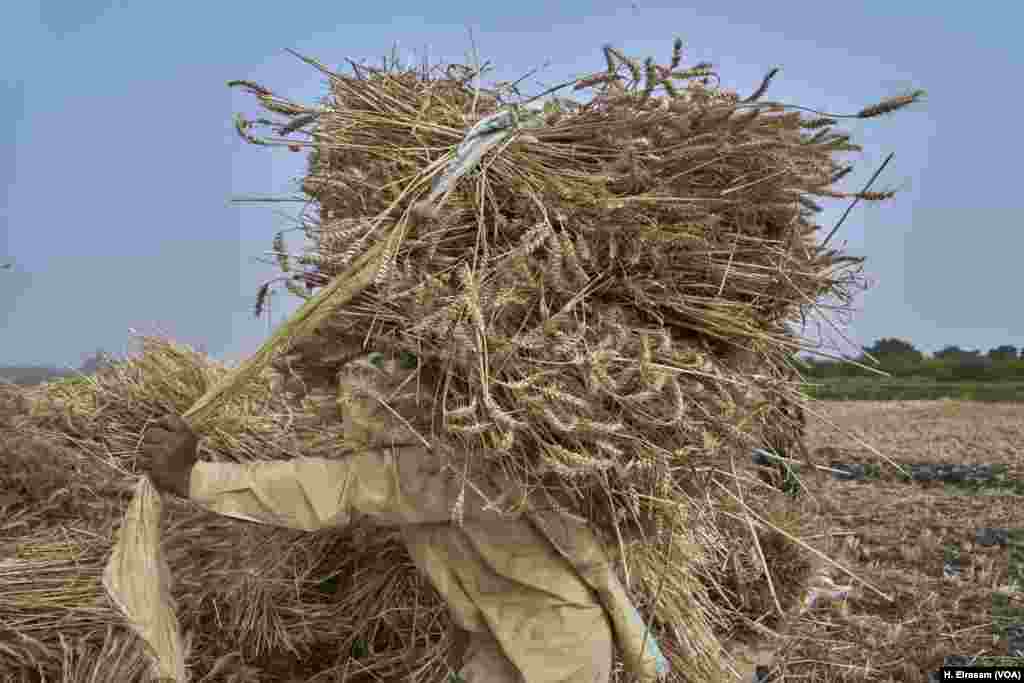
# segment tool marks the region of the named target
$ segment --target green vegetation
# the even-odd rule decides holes
[[[884,379],[868,367],[883,371],[893,378],[929,380],[936,382],[1024,382],[1024,359],[1013,346],[1005,345],[993,348],[986,354],[976,351],[965,351],[956,346],[947,346],[928,358],[907,341],[890,338],[883,338],[870,347],[864,347],[864,353],[853,359],[855,363],[815,360],[809,360],[803,372],[808,378],[827,379],[873,378]]]
[[[955,346],[947,346],[928,358],[907,341],[893,338],[883,338],[864,350],[854,363],[811,360],[800,370],[811,385],[805,390],[811,397],[824,400],[935,400],[945,398],[962,400],[1024,402],[1024,358],[1015,346],[1005,345],[993,348],[985,354],[978,351],[967,351]],[[873,368],[888,373],[886,378],[867,368]]]
[[[996,667],[1020,667],[1021,658],[1005,656],[1002,657],[978,657],[971,666],[971,668]]]
[[[875,401],[896,400],[932,400],[945,399],[998,402],[1024,402],[1024,381],[1016,382],[939,382],[925,378],[902,378],[896,379],[859,377],[822,379],[807,377],[807,381],[812,384],[804,389],[811,398],[826,400],[871,400]]]
[[[369,656],[370,652],[366,643],[361,637],[354,640],[351,649],[351,654],[354,659],[359,660],[364,659]]]
[[[1020,601],[1011,601],[1009,594],[1001,591],[994,591],[992,599],[992,610],[993,630],[996,635],[1003,635],[1008,628],[1024,626],[1024,607],[1020,607]],[[1024,529],[1011,529],[1009,533],[1008,554],[1008,569],[1007,576],[1010,590],[1019,592],[1024,586]],[[1010,665],[1021,666],[1024,657],[1015,657],[1015,663],[1011,662]]]
[[[992,479],[984,481],[969,480],[965,481],[947,482],[946,486],[952,489],[956,489],[962,493],[972,495],[993,495],[997,496],[1018,495],[1024,496],[1024,481],[1009,478],[1008,467],[1004,464],[992,465]]]

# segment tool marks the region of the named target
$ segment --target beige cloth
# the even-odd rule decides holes
[[[456,624],[473,635],[463,675],[467,683],[474,683],[473,672],[489,671],[480,681],[606,683],[610,674],[613,646],[612,627],[597,595],[526,519],[503,519],[497,512],[485,510],[483,499],[467,491],[463,527],[449,523],[451,503],[459,489],[457,480],[428,465],[427,453],[409,446],[393,452],[369,451],[342,460],[310,459],[244,465],[198,462],[191,477],[190,498],[213,512],[248,520],[311,531],[348,524],[354,515],[365,515],[381,525],[401,527],[402,537],[417,567],[426,574],[446,601]],[[508,662],[495,655],[495,648],[482,642],[492,638]],[[517,677],[509,678],[500,672],[517,671]]]
[[[349,364],[339,404],[346,429],[346,445],[364,445],[362,452],[343,459],[310,458],[249,464],[197,463],[190,479],[190,498],[211,511],[238,518],[310,531],[349,524],[356,515],[366,516],[378,524],[400,527],[403,539],[417,567],[426,574],[447,603],[455,624],[471,634],[460,674],[467,683],[606,683],[610,678],[614,646],[617,642],[628,667],[643,681],[653,680],[667,672],[667,664],[618,580],[596,537],[585,524],[574,522],[555,512],[533,512],[521,517],[507,517],[488,507],[477,486],[489,495],[495,491],[493,481],[463,487],[460,478],[443,469],[440,460],[421,445],[386,446],[384,442],[415,443],[414,434],[376,399],[388,399],[389,406],[409,390],[409,376],[392,359],[377,367],[361,360]],[[452,523],[452,507],[461,490],[464,496],[462,526]]]
[[[137,483],[134,496],[126,512],[124,522],[117,534],[117,540],[104,571],[102,580],[107,593],[132,624],[137,633],[148,646],[151,656],[150,676],[154,680],[181,683],[187,680],[185,663],[186,657],[185,647],[180,637],[179,627],[170,590],[171,582],[170,572],[159,541],[162,504],[158,493],[147,477],[141,477]]]

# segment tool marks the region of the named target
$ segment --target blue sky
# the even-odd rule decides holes
[[[301,155],[245,145],[232,130],[233,113],[255,114],[252,98],[224,86],[230,79],[252,79],[290,98],[312,101],[325,92],[321,76],[283,51],[289,47],[336,66],[346,57],[378,59],[397,41],[403,53],[464,62],[471,26],[482,57],[499,66],[495,78],[513,78],[549,61],[537,78],[546,85],[602,67],[601,45],[609,41],[633,54],[666,56],[676,35],[685,39],[687,62],[713,61],[727,86],[749,93],[771,66],[783,68],[770,91],[772,97],[833,112],[850,112],[911,87],[928,89],[928,103],[897,116],[850,126],[864,148],[848,186],[859,188],[889,152],[896,154],[877,185],[904,188],[891,204],[858,207],[837,234],[851,253],[864,256],[876,286],[863,297],[849,333],[854,343],[867,345],[880,336],[906,337],[928,352],[950,343],[984,350],[1002,344],[1024,345],[1024,319],[1019,302],[1019,263],[1024,253],[1018,168],[1022,145],[1006,114],[1021,110],[1019,80],[1024,54],[1017,31],[1024,17],[1013,3],[945,4],[869,0],[826,12],[819,3],[694,2],[687,8],[650,1],[484,3],[305,3],[301,10],[261,3],[19,0],[6,6],[0,43],[0,261],[15,264],[0,273],[0,364],[74,365],[95,348],[124,352],[131,329],[168,334],[226,360],[238,360],[259,347],[268,325],[250,314],[256,287],[274,268],[255,262],[287,219],[271,207],[230,205],[231,196],[290,193],[304,165]],[[274,307],[276,321],[296,306],[281,295]],[[830,226],[844,208],[836,204],[821,220]]]

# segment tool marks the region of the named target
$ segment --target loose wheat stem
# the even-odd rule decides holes
[[[830,232],[823,241],[821,246],[825,247],[836,232],[859,201],[861,197],[857,196],[853,200],[844,213],[837,222]],[[890,153],[865,185],[860,194],[866,193],[874,182],[894,156],[894,153]]]

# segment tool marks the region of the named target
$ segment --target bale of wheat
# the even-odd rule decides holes
[[[712,65],[683,66],[679,40],[666,64],[635,60],[608,46],[605,69],[573,83],[579,99],[555,98],[533,107],[512,87],[480,88],[480,72],[464,66],[352,65],[351,73],[339,73],[306,59],[328,77],[330,97],[315,108],[287,101],[255,83],[240,82],[277,121],[238,119],[238,132],[250,143],[309,148],[309,166],[301,187],[314,208],[301,217],[306,249],[292,254],[280,232],[273,241],[283,281],[295,295],[339,304],[316,313],[317,322],[279,339],[277,369],[329,392],[338,350],[355,344],[415,360],[421,370],[415,402],[390,406],[433,447],[473,454],[477,470],[492,467],[530,491],[557,492],[557,502],[589,519],[619,553],[628,580],[627,543],[660,550],[681,542],[692,550],[674,563],[666,550],[656,551],[662,574],[680,583],[671,601],[636,591],[680,667],[711,680],[719,651],[704,638],[734,608],[706,607],[714,567],[737,528],[752,537],[756,570],[764,575],[776,612],[783,612],[784,588],[771,581],[772,563],[782,578],[787,555],[771,558],[758,536],[770,492],[747,485],[746,456],[754,447],[790,457],[801,452],[804,399],[792,356],[804,346],[791,325],[824,299],[846,301],[859,285],[861,260],[828,248],[814,220],[822,199],[885,200],[892,192],[841,192],[834,187],[850,170],[838,156],[860,148],[835,127],[839,118],[764,99],[773,72],[746,98],[720,88]],[[895,111],[921,98],[916,92],[882,102],[845,118],[870,119]],[[715,518],[699,540],[692,520]],[[793,555],[792,535],[773,535]],[[272,285],[260,288],[256,310]]]
[[[835,156],[858,148],[824,116],[806,117],[786,105],[762,100],[769,78],[747,99],[708,84],[716,75],[708,64],[684,69],[678,42],[667,65],[636,61],[606,47],[607,69],[575,83],[585,101],[554,100],[544,109],[515,104],[511,91],[474,87],[465,67],[354,66],[350,75],[323,70],[330,82],[329,100],[314,108],[288,102],[259,85],[238,81],[281,121],[269,123],[278,137],[257,137],[257,123],[239,118],[239,131],[250,142],[291,145],[300,131],[311,151],[303,189],[315,208],[303,226],[309,239],[305,253],[290,255],[280,234],[274,241],[283,276],[299,294],[298,282],[327,284],[372,252],[377,264],[371,282],[321,318],[316,332],[289,339],[278,351],[293,368],[324,369],[345,339],[414,358],[437,379],[420,393],[436,399],[425,441],[472,453],[529,489],[557,487],[588,518],[609,533],[649,531],[661,514],[656,499],[684,484],[683,469],[703,460],[723,461],[771,441],[799,444],[801,395],[791,357],[801,346],[788,325],[825,296],[843,298],[857,282],[858,260],[818,243],[814,197],[884,199],[892,193],[842,193],[831,186],[847,171]],[[504,137],[455,180],[448,178],[476,131],[501,124]],[[865,109],[855,116],[869,119],[908,104],[917,94]],[[403,411],[413,425],[424,426],[416,411]]]

